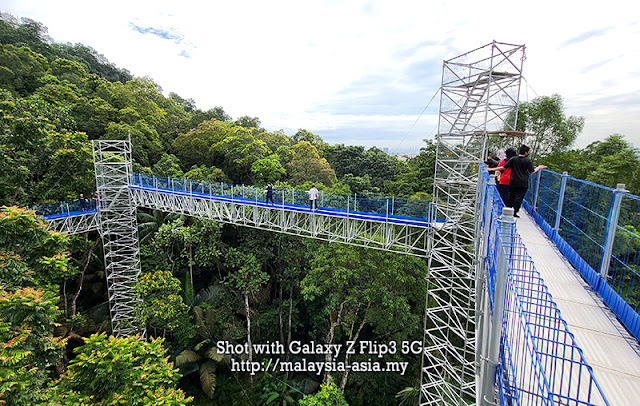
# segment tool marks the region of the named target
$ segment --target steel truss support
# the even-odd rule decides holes
[[[476,355],[476,265],[481,253],[475,253],[478,237],[477,220],[482,214],[482,198],[477,196],[479,167],[486,157],[488,137],[496,133],[515,130],[522,66],[524,58],[524,46],[495,42],[444,62],[443,70],[434,190],[432,218],[446,219],[442,227],[432,227],[430,231],[432,249],[429,261],[428,289],[425,323],[421,394],[420,405],[467,405],[475,403],[477,370]]]
[[[127,140],[116,141],[97,140],[93,142],[93,152],[97,189],[99,197],[100,223],[100,233],[103,240],[105,265],[113,335],[117,337],[122,337],[145,333],[137,320],[135,305],[140,300],[135,294],[134,289],[141,267],[140,260],[136,208],[130,196],[129,179],[132,173],[131,143]]]
[[[54,219],[47,219],[48,229],[57,231],[64,234],[78,234],[100,229],[99,228],[99,212],[94,211],[89,213],[72,216],[62,217]]]
[[[333,216],[318,213],[298,212],[274,206],[268,207],[213,200],[200,196],[177,195],[167,192],[133,188],[131,192],[135,205],[167,212],[178,213],[221,222],[322,240],[342,243],[406,254],[427,257],[427,249],[428,228],[409,225],[401,225],[380,221],[373,221]]]

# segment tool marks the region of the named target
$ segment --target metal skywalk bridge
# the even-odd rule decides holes
[[[274,191],[274,203],[267,204],[264,200],[264,190],[259,187],[200,182],[183,179],[163,178],[132,173],[128,187],[133,206],[163,211],[265,230],[342,243],[425,257],[428,251],[427,229],[430,225],[429,217],[430,203],[426,201],[398,198],[371,198],[362,196],[321,193],[317,209],[311,211],[304,191],[291,188]],[[55,213],[45,215],[51,229],[70,234],[75,234],[99,229],[99,211],[93,207],[83,211],[76,207],[61,204]]]
[[[100,198],[99,213],[80,213],[75,220],[58,219],[53,222],[71,232],[98,226],[105,245],[105,256],[114,335],[127,335],[140,330],[132,313],[136,298],[130,294],[140,269],[135,210],[137,206],[186,214],[244,226],[422,256],[429,260],[428,288],[420,405],[607,405],[616,388],[601,387],[589,363],[602,357],[599,352],[584,352],[569,328],[580,328],[564,320],[549,288],[529,255],[512,217],[501,215],[503,205],[487,173],[480,170],[490,136],[512,135],[525,47],[495,42],[444,62],[433,205],[415,212],[397,199],[384,199],[372,202],[359,198],[338,203],[325,195],[320,209],[312,212],[306,205],[306,194],[285,190],[274,193],[275,205],[263,204],[259,190],[145,177],[131,171],[131,145],[125,141],[93,141],[97,185]],[[640,330],[637,268],[640,254],[630,258],[620,246],[637,244],[625,226],[640,209],[630,204],[631,209],[622,216],[614,192],[608,213],[583,235],[589,213],[600,213],[586,202],[581,210],[570,197],[570,181],[555,178],[546,184],[539,177],[530,189],[528,206],[538,223],[632,332]],[[592,259],[597,247],[582,252],[592,241],[602,245],[601,254]],[[633,367],[618,373],[626,379],[633,377]],[[588,269],[606,269],[603,277],[596,276]],[[618,226],[615,207],[627,223]],[[571,253],[569,240],[578,242]],[[612,255],[617,258],[602,268]],[[578,196],[585,193],[575,185]]]

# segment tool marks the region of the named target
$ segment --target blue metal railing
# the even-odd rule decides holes
[[[489,185],[489,174],[484,170],[480,185],[485,205],[490,205],[490,210],[483,211],[482,224],[489,223],[484,234],[486,259],[483,268],[486,272],[489,307],[493,320],[494,326],[480,336],[478,345],[482,349],[491,347],[491,335],[495,339],[500,338],[499,356],[494,376],[488,375],[490,384],[484,393],[493,397],[493,382],[498,386],[499,404],[504,405],[605,405],[609,404],[582,353],[529,255],[514,225],[501,216],[504,206],[495,185]],[[491,360],[491,351],[480,358]],[[506,277],[499,278],[500,272],[506,272]],[[503,298],[498,303],[495,298]],[[499,331],[493,331],[499,325]]]
[[[48,219],[53,219],[62,217],[66,217],[91,213],[97,211],[96,204],[92,199],[87,199],[83,202],[79,200],[71,200],[54,203],[45,203],[29,207],[28,208],[35,211],[36,215],[44,216]]]
[[[374,214],[384,218],[402,218],[428,221],[431,202],[422,200],[393,197],[364,196],[355,194],[350,195],[321,191],[317,201],[317,207],[324,212],[331,211],[354,213]],[[188,193],[197,195],[238,199],[239,203],[243,201],[247,202],[264,203],[266,199],[266,191],[264,187],[220,183],[204,182],[182,179],[165,178],[139,174],[134,174],[130,181],[132,185],[148,189]],[[309,199],[306,190],[291,188],[273,188],[273,203],[281,207],[288,206],[309,207]]]
[[[547,170],[543,170],[531,178],[529,190],[524,206],[533,216],[541,227],[623,323],[636,339],[640,338],[640,197],[632,195],[621,189],[614,189]]]

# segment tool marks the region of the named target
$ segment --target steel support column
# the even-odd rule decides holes
[[[137,320],[135,308],[140,299],[136,295],[134,289],[141,268],[139,250],[138,231],[136,217],[136,208],[130,195],[129,185],[132,172],[131,143],[127,140],[113,141],[93,140],[93,151],[97,189],[99,197],[100,231],[103,241],[105,266],[113,335],[117,337],[124,337],[136,334],[144,334],[144,330]]]
[[[486,157],[488,137],[506,132],[515,132],[522,66],[524,58],[524,46],[494,42],[444,62],[441,95],[433,201],[431,218],[445,219],[445,223],[438,227],[432,227],[430,240],[432,244],[429,268],[420,405],[468,405],[476,402],[476,273],[478,257],[473,250],[478,247],[479,229],[475,223],[483,216],[477,204],[477,187],[480,165]]]

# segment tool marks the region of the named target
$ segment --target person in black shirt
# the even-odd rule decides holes
[[[270,200],[273,206],[274,205],[273,194],[273,188],[271,183],[269,183],[267,184],[266,193],[266,199],[265,203],[268,204]]]
[[[490,152],[488,152],[487,159],[484,163],[489,167],[487,168],[494,168],[498,166],[499,161],[493,158],[492,153]]]
[[[86,198],[85,198],[83,194],[80,194],[79,199],[79,204],[80,210],[84,212],[87,211],[88,207],[88,202]]]
[[[528,187],[529,175],[538,171],[538,170],[548,168],[544,165],[540,165],[534,168],[532,162],[528,157],[530,149],[527,145],[522,145],[519,150],[519,155],[510,159],[501,167],[497,167],[496,170],[501,170],[511,168],[511,172],[509,184],[509,195],[505,206],[514,208],[514,217],[519,217],[517,214],[525,197]]]

